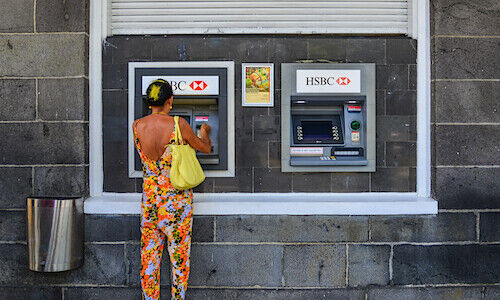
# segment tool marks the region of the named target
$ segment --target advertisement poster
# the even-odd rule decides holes
[[[257,106],[270,107],[274,106],[274,75],[273,64],[244,64],[242,66],[242,106]]]

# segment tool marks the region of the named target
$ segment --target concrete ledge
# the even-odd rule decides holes
[[[232,215],[249,214],[272,215],[402,215],[437,214],[438,210],[437,201],[431,198],[418,197],[416,193],[200,193],[194,195],[194,215]],[[85,214],[140,214],[140,207],[141,193],[104,193],[100,196],[90,197],[85,200],[84,209]]]

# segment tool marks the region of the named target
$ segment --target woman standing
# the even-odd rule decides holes
[[[150,83],[143,101],[153,110],[151,114],[134,121],[133,128],[135,146],[143,164],[143,189],[141,205],[141,286],[143,299],[160,299],[160,265],[166,237],[168,244],[168,251],[172,267],[172,299],[185,299],[189,276],[192,223],[192,206],[193,194],[191,189],[185,190],[177,190],[170,184],[169,175],[172,158],[169,145],[174,143],[175,125],[174,118],[168,115],[172,107],[173,99],[172,88],[168,82],[160,79]],[[179,127],[184,141],[188,143],[195,149],[205,153],[210,153],[211,142],[208,136],[210,129],[209,125],[203,124],[200,130],[201,138],[197,137],[185,119],[179,117]]]

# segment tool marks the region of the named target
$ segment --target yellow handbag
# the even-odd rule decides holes
[[[205,175],[197,158],[195,150],[188,144],[184,145],[178,122],[178,116],[174,116],[175,124],[175,144],[170,145],[172,156],[172,160],[170,174],[170,181],[173,187],[180,190],[189,189],[201,184],[205,179]]]

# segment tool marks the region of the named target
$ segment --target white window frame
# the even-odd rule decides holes
[[[437,214],[438,204],[431,196],[431,142],[430,129],[431,125],[430,54],[430,19],[429,0],[412,0],[412,35],[417,37],[417,147],[416,192],[319,193],[196,193],[194,197],[194,214],[201,215],[253,214],[296,215],[388,215],[413,214]],[[108,1],[90,0],[89,78],[89,163],[90,196],[85,200],[84,212],[88,214],[139,214],[140,208],[141,193],[115,193],[103,192],[103,152],[102,129],[102,43],[108,34],[107,15],[109,11]]]

